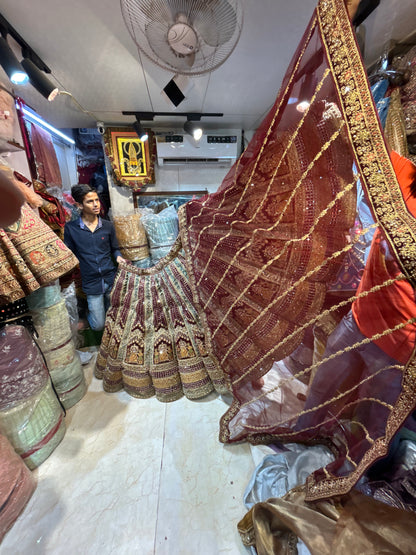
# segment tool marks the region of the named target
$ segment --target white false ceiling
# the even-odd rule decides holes
[[[162,96],[161,91],[174,75],[140,55],[125,26],[118,0],[38,0],[31,2],[24,0],[3,0],[0,12],[52,71],[51,79],[61,90],[70,92],[79,104],[75,104],[68,96],[60,95],[50,104],[30,85],[15,87],[14,92],[49,122],[60,128],[95,127],[97,119],[107,124],[130,124],[135,118],[122,115],[122,111],[175,111]],[[185,112],[223,112],[224,118],[204,120],[212,127],[255,129],[274,101],[286,69],[316,5],[316,0],[243,0],[244,12],[244,23],[241,37],[234,52],[220,68],[204,76],[192,78],[190,91],[176,111]],[[366,62],[370,64],[380,56],[391,39],[402,40],[416,29],[416,0],[381,0],[380,5],[365,23],[366,33]],[[153,123],[163,125],[173,125],[175,118],[163,118]],[[7,81],[7,77],[0,67],[0,81]]]

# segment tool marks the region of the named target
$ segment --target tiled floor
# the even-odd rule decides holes
[[[218,442],[218,421],[227,408],[219,396],[213,394],[200,401],[181,400],[164,405],[155,399],[141,400],[132,398],[124,392],[109,394],[103,392],[101,382],[92,377],[92,362],[85,367],[89,390],[85,397],[69,411],[66,418],[67,432],[62,442],[50,457],[35,472],[38,482],[36,491],[22,514],[8,533],[0,546],[1,555],[31,554],[172,555],[191,555],[248,554],[240,540],[236,526],[246,511],[241,498],[255,465],[248,444],[224,446]]]

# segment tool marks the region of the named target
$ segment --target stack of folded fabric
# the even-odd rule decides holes
[[[65,431],[65,426],[63,410],[52,387],[42,355],[29,332],[24,326],[11,324],[4,327],[0,331],[0,432],[6,436],[30,469],[36,468],[48,457],[63,438]]]
[[[13,524],[26,505],[36,487],[34,477],[22,460],[15,452],[6,437],[0,435],[0,473],[1,477],[0,484],[0,543],[6,533]]]
[[[39,336],[39,345],[44,357],[53,383],[62,404],[67,409],[77,403],[84,395],[87,388],[80,359],[75,347],[68,311],[64,300],[59,292],[59,300],[50,306],[41,307],[42,301],[40,297],[41,293],[37,291],[28,297],[28,302],[31,312],[35,328]],[[53,298],[53,293],[45,291],[41,294],[46,301]],[[47,290],[53,286],[42,288]]]

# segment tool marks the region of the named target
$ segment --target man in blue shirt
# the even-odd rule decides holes
[[[114,259],[119,263],[124,260],[119,249],[114,227],[112,223],[99,217],[100,209],[100,201],[96,192],[88,185],[76,185],[71,188],[71,194],[81,211],[81,215],[79,219],[66,224],[64,231],[64,241],[79,260],[81,275],[82,288],[87,298],[89,312],[87,317],[90,327],[94,330],[103,330],[105,322],[105,315],[110,303],[110,293],[117,270]]]

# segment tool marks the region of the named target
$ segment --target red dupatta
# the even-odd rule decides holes
[[[320,0],[316,10],[290,65],[275,103],[242,156],[228,174],[217,193],[186,203],[180,212],[181,233],[195,303],[201,313],[211,355],[223,369],[235,400],[221,421],[220,439],[225,442],[308,441],[329,442],[337,456],[335,463],[311,476],[307,484],[307,499],[312,500],[348,492],[371,463],[386,454],[391,438],[413,408],[415,388],[413,360],[397,371],[402,379],[401,390],[392,403],[384,401],[376,380],[383,384],[383,374],[374,378],[378,404],[383,407],[384,434],[380,437],[365,418],[354,429],[342,394],[326,400],[334,416],[311,435],[307,425],[299,430],[298,417],[302,415],[308,393],[307,385],[319,368],[319,362],[296,374],[273,364],[291,354],[301,342],[305,334],[332,312],[333,307],[328,308],[327,286],[335,279],[345,255],[352,247],[346,239],[356,213],[356,181],[360,179],[374,213],[405,276],[412,279],[416,273],[414,253],[416,222],[406,209],[389,157],[363,65],[343,0]],[[256,380],[266,375],[270,378],[262,389],[255,389]],[[359,390],[361,377],[358,373],[352,389]],[[345,308],[351,300],[340,303]]]

